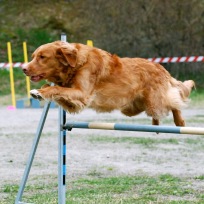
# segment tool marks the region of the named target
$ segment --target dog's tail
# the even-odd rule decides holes
[[[171,108],[172,109],[176,109],[180,110],[182,107],[186,107],[191,99],[188,98],[190,94],[193,87],[195,87],[195,84],[193,80],[189,80],[182,82],[177,80],[173,78],[171,78],[171,84],[172,88],[169,90],[168,95],[168,99],[169,105]]]
[[[184,87],[182,88],[181,89],[180,93],[182,98],[188,98],[190,94],[192,89],[195,88],[195,82],[192,80],[188,80],[183,82]]]

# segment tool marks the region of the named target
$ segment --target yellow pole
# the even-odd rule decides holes
[[[27,63],[28,63],[27,47],[27,46],[26,42],[23,42],[23,46],[24,58],[24,62]],[[27,91],[27,95],[29,99],[30,97],[30,82],[29,77],[26,76],[26,81]]]
[[[87,45],[93,47],[93,41],[91,40],[87,40]]]
[[[15,107],[16,107],[15,93],[14,84],[14,80],[13,69],[12,56],[11,47],[11,43],[9,42],[7,42],[8,58],[9,62],[10,80],[11,91],[12,101],[12,106]]]

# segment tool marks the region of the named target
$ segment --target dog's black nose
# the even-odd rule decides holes
[[[27,64],[24,64],[22,67],[22,71],[26,74],[28,69]]]
[[[26,68],[22,68],[23,71],[26,75],[27,69]]]

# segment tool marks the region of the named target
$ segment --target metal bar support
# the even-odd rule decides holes
[[[17,196],[15,202],[15,204],[22,204],[21,199],[22,201],[22,197],[25,187],[30,171],[33,161],[36,151],[40,138],[44,125],[47,115],[50,106],[50,102],[47,102],[44,107],[39,124],[34,138],[32,147],[27,163],[22,180],[20,184]]]

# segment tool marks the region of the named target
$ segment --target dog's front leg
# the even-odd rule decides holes
[[[43,101],[43,98],[40,93],[39,90],[34,89],[30,91],[31,96],[36,99],[41,101],[42,99]],[[45,84],[40,88],[42,89],[47,87],[51,87],[50,86],[49,84]]]
[[[41,100],[43,99],[52,101],[54,97],[55,98],[58,94],[59,96],[61,92],[60,92],[59,88],[56,88],[56,86],[52,86],[52,87],[46,84],[47,85],[44,85],[40,88],[42,89],[34,89],[30,91],[31,96],[36,99]]]
[[[40,101],[44,99],[42,97],[38,90],[34,89],[30,91],[30,95],[35,99],[40,100]]]
[[[64,108],[66,110],[69,112],[74,113],[76,113],[83,109],[86,105],[87,103],[83,93],[80,89],[68,88],[56,86],[49,86],[51,87],[46,87],[41,89],[35,90],[35,89],[30,92],[33,97],[39,99],[43,99],[51,101],[54,101]]]

